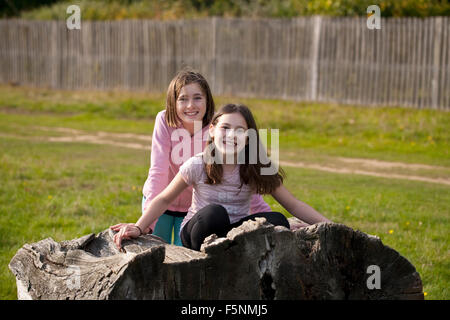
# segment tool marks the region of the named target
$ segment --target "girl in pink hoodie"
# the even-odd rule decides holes
[[[163,191],[177,174],[181,165],[190,158],[204,149],[208,135],[208,128],[214,114],[215,106],[209,85],[205,79],[200,73],[190,70],[182,70],[172,80],[168,88],[166,102],[166,109],[157,114],[153,131],[151,153],[151,164],[146,182],[143,188],[142,213],[144,213],[150,201]],[[173,244],[181,246],[180,233],[180,226],[191,205],[192,197],[192,186],[183,191],[160,217],[143,232],[150,232],[162,238],[168,243],[172,243],[172,232],[174,236]],[[259,194],[256,194],[251,198],[250,213],[268,212],[272,210]]]

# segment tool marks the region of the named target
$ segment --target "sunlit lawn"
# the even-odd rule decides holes
[[[150,156],[149,150],[139,150],[99,144],[50,142],[35,138],[56,135],[38,127],[66,127],[89,131],[130,132],[151,135],[154,117],[164,104],[164,95],[158,95],[92,92],[87,93],[57,92],[45,90],[0,87],[0,225],[0,299],[16,299],[15,279],[7,265],[14,254],[22,245],[49,237],[61,241],[106,229],[109,225],[122,221],[135,221],[140,214],[141,190],[147,175]],[[448,185],[354,175],[339,174],[300,168],[284,167],[287,174],[286,186],[300,199],[310,204],[332,220],[380,237],[385,244],[397,250],[415,265],[422,278],[427,299],[448,299],[450,283],[450,256],[448,231],[450,214],[450,194]],[[375,158],[383,160],[430,164],[444,167],[446,176],[450,167],[449,140],[450,114],[443,112],[394,108],[361,108],[350,106],[298,103],[282,101],[220,97],[215,99],[217,105],[230,101],[243,102],[250,106],[262,128],[280,128],[280,151],[292,152],[303,161],[314,162],[330,156]],[[286,213],[270,196],[265,196],[272,209]]]

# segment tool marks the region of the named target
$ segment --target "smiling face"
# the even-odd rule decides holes
[[[210,124],[209,135],[214,139],[215,148],[223,154],[237,154],[246,146],[246,134],[248,127],[245,118],[238,112],[235,113],[223,114],[217,120],[216,124]]]
[[[202,89],[198,83],[191,83],[182,87],[179,93],[178,97],[176,101],[176,110],[178,118],[182,121],[183,126],[188,127],[193,126],[194,121],[202,121],[204,116],[206,112],[206,98],[204,93]]]

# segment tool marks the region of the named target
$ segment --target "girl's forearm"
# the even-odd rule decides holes
[[[136,225],[143,230],[144,230],[148,227],[166,211],[169,205],[164,199],[164,198],[157,196],[152,200],[143,214],[135,224]]]
[[[295,207],[290,213],[301,220],[309,224],[313,224],[321,222],[330,222],[332,221],[328,219],[322,215],[317,211],[310,206],[303,202],[297,199],[297,203]]]

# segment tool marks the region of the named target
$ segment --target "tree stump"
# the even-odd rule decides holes
[[[17,278],[18,299],[253,299],[423,299],[421,278],[411,263],[394,250],[382,244],[380,239],[340,224],[323,223],[292,231],[283,227],[274,227],[261,217],[233,229],[223,239],[213,235],[205,239],[200,252],[168,244],[156,236],[144,235],[136,239],[124,241],[124,252],[119,252],[112,241],[112,231],[108,229],[96,235],[92,234],[74,240],[57,243],[50,238],[31,244],[25,244],[15,255],[8,266]]]

